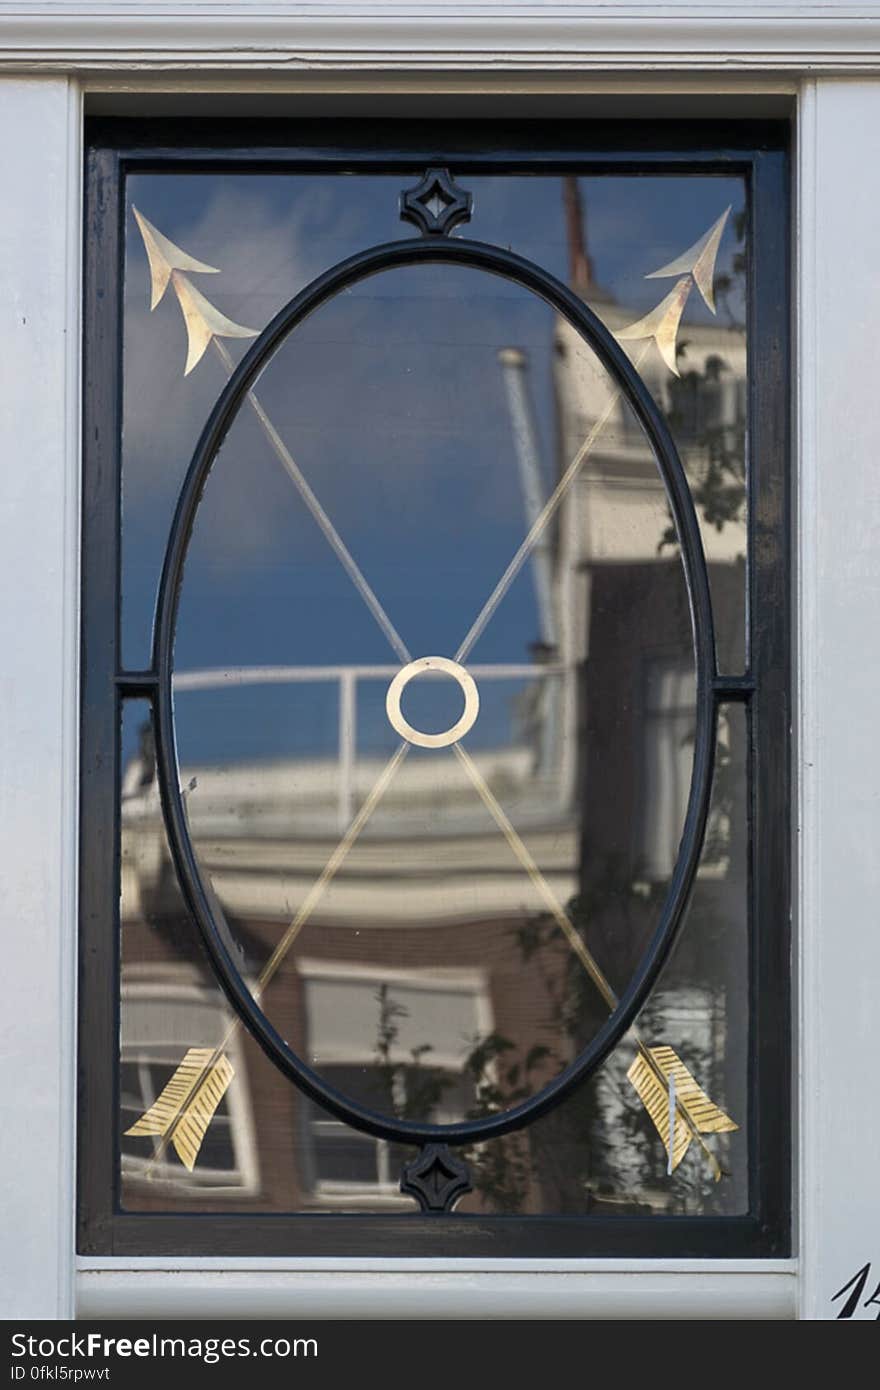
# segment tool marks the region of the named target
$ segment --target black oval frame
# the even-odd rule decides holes
[[[155,709],[157,766],[161,800],[172,856],[188,908],[192,912],[218,979],[235,1012],[272,1062],[311,1099],[351,1126],[376,1137],[403,1144],[471,1144],[507,1134],[544,1115],[598,1068],[629,1028],[654,985],[677,937],[698,864],[709,810],[716,738],[717,710],[715,649],[709,581],[698,521],[686,477],[668,427],[634,367],[599,318],[559,280],[523,257],[481,241],[433,237],[385,243],[357,254],[323,273],[289,301],[254,342],[223,389],[204,427],[180,491],[165,554],[157,604],[153,644],[153,667],[158,679]],[[447,1124],[421,1124],[391,1119],[360,1106],[329,1085],[299,1058],[265,1016],[245,983],[217,925],[187,828],[177,759],[172,690],[173,648],[183,571],[194,520],[214,460],[246,394],[271,355],[299,323],[344,288],[381,271],[418,263],[455,263],[497,275],[530,290],[556,310],[585,338],[624,394],[649,439],[665,485],[679,541],[691,612],[697,687],[694,756],[688,804],[677,860],[656,929],[619,1003],[585,1049],[539,1092],[511,1109],[483,1119]]]

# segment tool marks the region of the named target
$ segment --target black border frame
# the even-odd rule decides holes
[[[781,1256],[790,1251],[790,712],[791,698],[789,210],[788,126],[783,122],[546,122],[265,121],[247,118],[235,121],[89,121],[86,129],[83,500],[78,1192],[78,1250],[89,1255],[632,1257]],[[714,695],[746,705],[750,780],[749,859],[752,1022],[749,1067],[749,1215],[741,1217],[625,1217],[124,1213],[118,1208],[115,1068],[118,1039],[118,730],[122,699],[153,696],[153,674],[119,669],[119,464],[125,175],[130,171],[213,168],[365,171],[419,176],[429,164],[451,164],[456,172],[738,172],[747,179],[752,238],[749,266],[749,537],[747,670],[745,676],[715,678]]]

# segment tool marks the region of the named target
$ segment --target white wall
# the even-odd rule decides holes
[[[79,152],[77,103],[64,79],[0,79],[0,165],[4,205],[0,218],[0,857],[0,1106],[0,1313],[6,1317],[35,1313],[52,1316],[71,1307],[75,941],[77,498],[78,413],[76,369]]]
[[[800,944],[802,979],[801,1036],[801,1315],[812,1318],[836,1316],[844,1299],[831,1306],[830,1299],[868,1260],[873,1263],[866,1299],[880,1282],[880,1186],[876,1177],[880,1145],[880,1093],[873,1075],[878,1049],[878,995],[880,991],[880,765],[876,722],[880,671],[880,412],[877,407],[877,350],[880,303],[880,169],[875,146],[880,125],[880,81],[819,81],[804,93],[800,171],[801,279],[800,727],[801,825]]]

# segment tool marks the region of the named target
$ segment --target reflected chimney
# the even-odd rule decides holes
[[[563,196],[565,212],[567,241],[569,250],[569,281],[572,289],[583,296],[593,285],[594,278],[592,261],[587,249],[585,223],[582,202],[577,177],[573,175],[566,175],[563,179]]]

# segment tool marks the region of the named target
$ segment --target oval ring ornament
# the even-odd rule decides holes
[[[420,747],[434,749],[450,747],[466,735],[474,725],[479,713],[479,694],[472,676],[459,663],[447,658],[436,656],[426,656],[413,661],[399,671],[389,685],[386,697],[386,712],[390,723],[397,733],[410,743]],[[429,734],[416,729],[402,716],[401,697],[406,686],[412,679],[429,671],[435,671],[449,676],[457,682],[464,698],[464,709],[460,718],[444,732]]]
[[[685,474],[665,421],[635,368],[601,320],[559,280],[531,261],[491,244],[442,235],[389,242],[363,251],[328,270],[288,302],[254,342],[233,373],[206,422],[181,489],[164,559],[154,630],[153,667],[157,677],[155,705],[157,770],[163,809],[172,855],[188,907],[194,916],[217,976],[234,1010],[273,1063],[308,1096],[333,1115],[357,1129],[392,1142],[428,1146],[479,1143],[516,1130],[547,1113],[603,1062],[632,1024],[654,984],[677,936],[699,860],[709,806],[717,721],[713,623],[708,577],[699,526]],[[184,564],[198,506],[214,460],[250,388],[269,359],[300,322],[341,291],[384,270],[427,263],[443,263],[473,268],[507,279],[543,299],[586,340],[637,417],[652,448],[664,482],[680,546],[691,611],[697,685],[694,753],[689,799],[678,856],[656,928],[627,987],[585,1049],[537,1093],[509,1109],[481,1119],[435,1124],[400,1120],[368,1110],[334,1088],[296,1054],[266,1016],[239,969],[215,914],[214,901],[197,858],[187,826],[176,747],[172,685],[174,640]],[[465,713],[454,727],[437,736],[397,730],[415,742],[430,738],[443,740],[422,746],[444,746],[463,737],[460,723],[475,719],[480,704],[472,680],[457,663],[448,663],[465,696]],[[395,718],[403,685],[430,664],[441,670],[442,658],[423,658],[400,671],[393,681]]]

